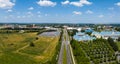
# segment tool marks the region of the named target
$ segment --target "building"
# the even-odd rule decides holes
[[[74,39],[78,41],[88,41],[96,39],[97,38],[93,37],[81,32],[77,32],[79,33],[75,33],[77,34],[73,36]]]
[[[91,34],[97,37],[97,38],[101,38],[101,37],[105,39],[108,39],[110,37],[114,39],[114,40],[118,39],[119,36],[120,38],[120,32],[116,31],[103,31],[101,32],[94,32]]]

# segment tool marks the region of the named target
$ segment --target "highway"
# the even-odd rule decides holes
[[[62,37],[62,42],[60,51],[59,55],[58,64],[63,64],[63,57],[64,45],[65,41],[63,35]]]
[[[65,30],[66,42],[65,42],[67,53],[67,64],[73,64],[72,61],[71,53],[70,50],[70,46],[69,48],[70,43],[67,30]]]
[[[59,55],[58,64],[63,64],[63,59],[64,47],[65,47],[67,55],[66,53],[66,55],[67,59],[66,57],[67,61],[67,64],[73,64],[70,50],[70,43],[68,34],[66,29],[64,29],[63,32],[62,40],[61,49]]]

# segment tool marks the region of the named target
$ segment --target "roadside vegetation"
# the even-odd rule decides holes
[[[76,41],[75,40],[71,40],[71,45],[73,50],[73,54],[74,54],[77,64],[90,64],[90,60],[89,59],[85,53],[82,49],[80,44]]]
[[[67,56],[66,47],[64,46],[63,58],[63,64],[67,64]]]
[[[116,64],[116,59],[115,52],[112,48],[107,41],[107,40],[102,39],[98,39],[93,41],[87,42],[80,42],[73,40],[72,39],[71,43],[74,53],[74,57],[75,55],[78,64],[84,64],[82,63],[87,64],[89,64],[91,62],[92,64],[92,62],[96,64],[103,63],[113,63],[114,64],[115,63]],[[86,62],[88,63],[85,63]]]
[[[116,42],[116,43],[118,47],[118,51],[120,52],[120,42]]]

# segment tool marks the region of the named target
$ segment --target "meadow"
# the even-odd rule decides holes
[[[54,55],[56,49],[55,49],[57,45],[59,40],[59,36],[54,37],[50,37],[44,36],[45,37],[39,36],[38,36],[36,32],[31,32],[33,33],[5,33],[0,34],[0,64],[42,64],[46,62],[51,60]],[[35,46],[30,46],[31,41],[34,45]],[[37,40],[36,38],[37,36]]]

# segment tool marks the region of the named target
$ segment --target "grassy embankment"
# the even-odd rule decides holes
[[[120,50],[120,42],[116,42],[116,43],[118,47],[119,52]]]

